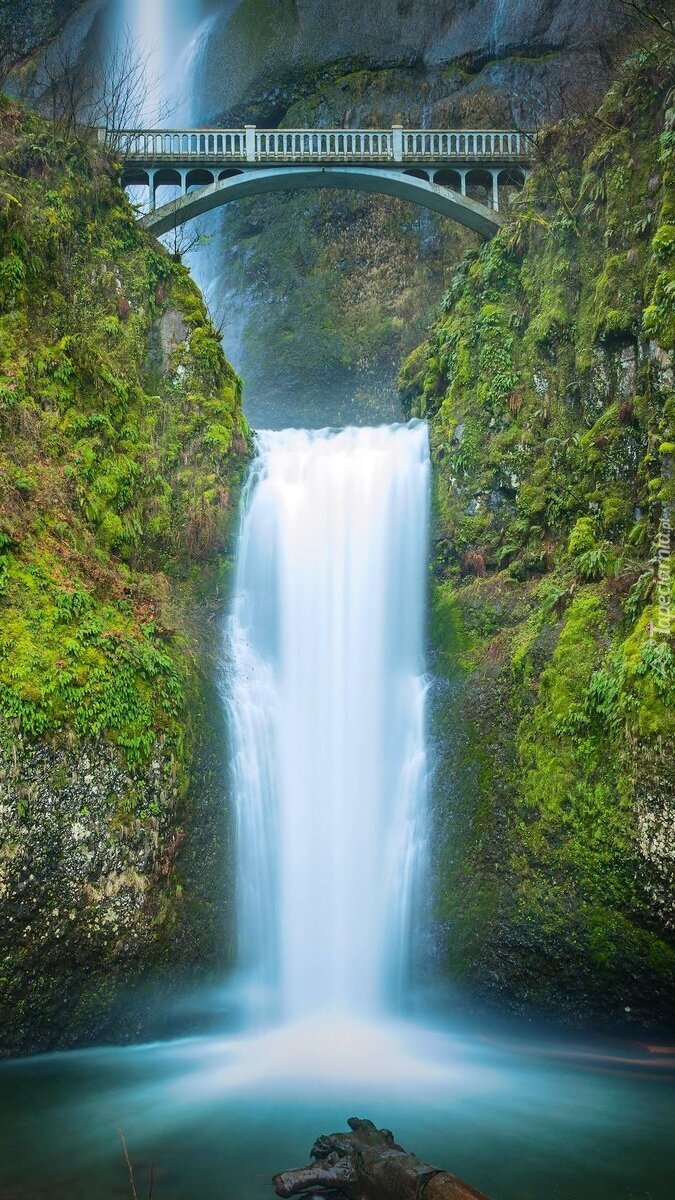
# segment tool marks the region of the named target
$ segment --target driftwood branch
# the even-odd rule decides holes
[[[280,1173],[272,1180],[278,1197],[304,1196],[307,1200],[318,1193],[348,1200],[487,1200],[483,1193],[445,1171],[422,1161],[399,1146],[389,1130],[379,1129],[369,1120],[350,1117],[348,1124],[352,1132],[323,1135],[316,1140],[311,1152],[314,1162],[305,1167]]]

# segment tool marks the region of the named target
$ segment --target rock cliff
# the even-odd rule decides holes
[[[117,1005],[154,966],[175,975],[226,955],[221,919],[208,916],[217,901],[225,832],[221,774],[206,748],[217,715],[213,700],[215,655],[226,546],[238,479],[247,456],[247,430],[240,408],[240,386],[187,271],[141,232],[116,178],[115,167],[100,149],[4,101],[0,114],[0,959],[0,1020],[4,1052],[36,1049],[124,1028]],[[202,860],[200,878],[186,886],[195,856]],[[145,1020],[139,1011],[125,1018],[134,1030]]]
[[[468,995],[580,1021],[670,1022],[675,991],[672,765],[675,760],[675,678],[671,631],[658,606],[672,605],[673,389],[675,242],[672,51],[663,44],[634,55],[596,115],[567,122],[545,136],[541,160],[502,233],[467,260],[445,298],[429,341],[410,357],[402,374],[408,409],[429,419],[437,471],[432,633],[439,679],[433,704],[437,759],[438,939],[448,974],[463,981]]]
[[[210,35],[202,63],[204,116],[235,111],[260,116],[260,122],[281,120],[295,97],[337,64],[346,64],[341,76],[349,75],[349,64],[378,69],[395,67],[417,72],[418,85],[425,79],[431,80],[454,63],[469,71],[489,70],[484,81],[505,89],[508,80],[523,82],[523,63],[541,64],[531,77],[561,75],[574,55],[574,74],[580,78],[587,61],[598,61],[608,43],[616,36],[615,6],[606,0],[596,5],[581,7],[570,0],[479,0],[470,3],[465,0],[400,0],[396,4],[373,0],[355,7],[346,0],[331,3],[259,0],[244,0],[236,6],[224,5]],[[434,125],[434,102],[428,106],[428,124]],[[395,94],[389,93],[389,108],[395,104]]]

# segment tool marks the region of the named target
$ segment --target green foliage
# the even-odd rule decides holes
[[[605,545],[598,545],[577,556],[576,563],[577,570],[582,579],[589,580],[602,578],[608,574],[611,562],[611,553],[609,547]]]
[[[108,163],[96,145],[63,147],[34,114],[17,112],[0,151],[0,591],[3,606],[0,639],[0,736],[106,738],[131,766],[141,765],[161,743],[180,756],[185,738],[188,694],[195,676],[192,651],[182,616],[191,562],[212,559],[223,545],[231,512],[230,490],[247,450],[247,433],[240,406],[240,387],[189,274],[141,231]]]
[[[594,521],[588,517],[580,517],[576,522],[569,536],[568,543],[568,551],[571,556],[576,557],[593,549],[596,539]]]
[[[78,736],[90,738],[107,737],[120,747],[131,766],[146,760],[158,738],[168,737],[175,751],[183,744],[180,724],[185,702],[185,654],[170,653],[155,639],[155,627],[129,615],[125,603],[106,603],[81,587],[64,591],[57,558],[42,558],[29,564],[15,559],[9,572],[8,591],[16,605],[5,614],[0,633],[0,706],[17,731],[30,737],[59,732],[66,725]]]
[[[435,608],[432,635],[443,668],[457,690],[457,665],[467,673],[452,710],[460,724],[452,778],[461,778],[449,821],[440,916],[452,923],[450,963],[476,980],[504,976],[517,995],[557,1007],[576,975],[589,1002],[622,1013],[627,997],[645,1010],[675,989],[675,948],[658,864],[646,857],[638,832],[639,811],[661,831],[663,819],[647,781],[653,763],[675,759],[675,683],[672,644],[657,630],[655,552],[662,506],[672,502],[673,352],[675,345],[675,141],[664,132],[673,62],[663,45],[646,58],[633,58],[593,126],[571,121],[547,134],[547,167],[536,169],[499,236],[465,262],[446,295],[428,341],[409,356],[400,378],[408,412],[429,417],[436,470]]]

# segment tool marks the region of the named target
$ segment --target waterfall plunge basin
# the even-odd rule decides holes
[[[155,1171],[154,1200],[263,1200],[273,1195],[269,1180],[275,1172],[305,1162],[317,1134],[343,1128],[349,1115],[367,1116],[392,1130],[405,1147],[467,1179],[495,1200],[671,1200],[675,1157],[672,1138],[675,1052],[654,1054],[648,1048],[608,1043],[555,1042],[529,1032],[521,1039],[459,1027],[455,1031],[404,1021],[361,1021],[337,1012],[328,1012],[256,1033],[70,1052],[7,1063],[0,1067],[0,1126],[4,1151],[0,1165],[0,1195],[6,1200],[122,1200],[131,1194],[119,1134],[122,1130],[134,1167],[137,1195],[146,1197],[152,1163]]]

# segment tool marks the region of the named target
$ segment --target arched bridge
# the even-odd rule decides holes
[[[314,188],[339,188],[386,194],[405,199],[449,217],[486,236],[493,236],[501,222],[499,207],[505,189],[522,186],[529,169],[530,136],[517,131],[472,131],[408,130],[397,124],[387,130],[262,130],[250,125],[238,130],[213,129],[128,131],[119,136],[124,186],[143,185],[149,189],[149,210],[142,223],[159,236],[228,201],[272,192]],[[159,189],[170,186],[175,197],[157,206]]]

